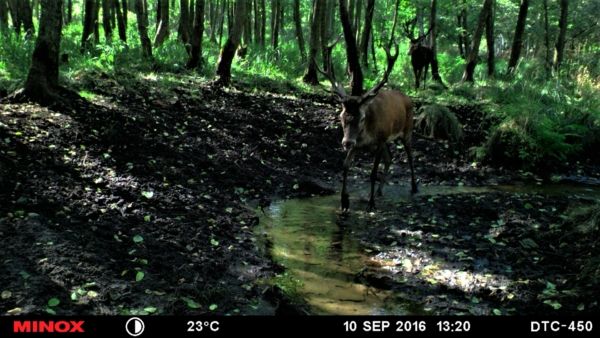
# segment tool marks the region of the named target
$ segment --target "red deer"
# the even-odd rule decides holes
[[[423,86],[425,89],[425,86],[428,68],[433,60],[433,52],[431,48],[423,45],[422,43],[431,30],[431,26],[426,33],[421,35],[417,38],[414,38],[414,27],[418,18],[416,18],[411,21],[404,23],[404,31],[405,35],[410,41],[408,53],[411,57],[411,62],[415,78],[416,89],[420,88],[420,80],[423,79]]]
[[[341,195],[341,203],[342,211],[347,211],[349,207],[349,195],[347,191],[347,175],[356,151],[361,148],[374,152],[375,158],[370,178],[371,186],[368,210],[373,210],[375,206],[374,195],[378,169],[381,159],[384,163],[384,171],[378,189],[378,195],[382,195],[382,190],[391,162],[391,155],[387,144],[397,139],[401,141],[407,154],[411,173],[412,194],[418,192],[414,174],[411,144],[413,125],[413,104],[411,98],[396,90],[381,90],[387,81],[398,56],[398,46],[395,44],[395,54],[391,54],[389,48],[385,49],[387,57],[387,68],[381,81],[367,92],[359,96],[348,95],[344,89],[335,78],[332,65],[330,64],[326,73],[319,69],[328,79],[331,83],[333,92],[337,100],[342,106],[342,111],[339,117],[343,130],[342,146],[346,154],[343,170],[343,179]]]

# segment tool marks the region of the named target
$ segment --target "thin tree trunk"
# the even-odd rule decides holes
[[[81,47],[81,52],[89,50],[90,44],[90,39],[93,32],[94,18],[95,4],[95,0],[85,0],[84,12],[83,19],[83,27]]]
[[[488,53],[487,63],[488,69],[488,77],[494,77],[495,73],[495,43],[494,45],[495,39],[494,31],[495,11],[495,2],[496,1],[492,0],[493,3],[490,12],[486,21],[486,38]]]
[[[485,0],[479,15],[478,22],[473,38],[472,42],[472,46],[468,54],[466,67],[462,77],[462,81],[474,82],[473,76],[475,68],[477,64],[478,55],[479,51],[479,47],[485,26],[487,18],[490,14],[492,2],[492,0]]]
[[[351,95],[358,96],[363,94],[363,75],[360,66],[357,46],[356,42],[349,19],[345,0],[339,0],[340,19],[342,24],[344,37],[346,44],[347,63],[348,63],[351,76]]]
[[[543,0],[543,4],[544,26],[544,31],[545,55],[545,64],[546,74],[548,78],[551,74],[552,66],[550,41],[549,30],[548,15],[547,0]]]
[[[555,45],[555,50],[553,64],[554,71],[558,71],[563,61],[566,33],[568,22],[568,10],[569,0],[560,0],[560,12],[559,29],[559,33],[557,41]]]
[[[279,13],[281,5],[280,0],[272,0],[271,3],[271,44],[273,49],[275,50],[278,48],[279,36],[279,31],[280,23],[279,25],[280,15]]]
[[[331,8],[332,1],[328,0],[323,0],[322,7],[320,11],[319,25],[319,29],[321,49],[322,54],[323,70],[327,71],[329,67],[328,58],[329,60],[329,55],[327,55],[327,48],[329,40],[328,19]]]
[[[511,53],[507,68],[507,74],[513,74],[514,72],[520,56],[523,43],[523,36],[525,28],[526,20],[529,4],[529,0],[521,0],[521,1],[516,27],[512,45]]]
[[[96,46],[99,42],[100,40],[99,25],[99,18],[100,6],[99,1],[101,0],[96,0],[95,3],[94,11],[93,24],[94,40],[93,41]]]
[[[433,57],[432,58],[431,67],[432,65],[432,78],[443,86],[445,86],[441,77],[439,73],[439,67],[437,57],[437,42],[436,44],[437,36],[437,0],[431,0],[430,11],[430,43]]]
[[[23,24],[23,27],[25,31],[26,37],[32,37],[35,32],[33,21],[33,17],[31,4],[29,0],[18,0],[19,6],[19,15]],[[62,13],[61,16],[62,19]],[[61,8],[62,10],[62,5]]]
[[[60,45],[62,25],[62,12],[63,0],[44,0],[42,3],[42,12],[39,33],[32,56],[32,61],[23,92],[25,96],[43,104],[49,104],[55,102],[58,98],[59,62]]]
[[[236,0],[236,4],[234,14],[234,25],[230,31],[227,41],[221,51],[218,62],[216,73],[218,77],[216,83],[218,85],[229,85],[231,78],[231,67],[234,55],[237,48],[240,43],[241,36],[247,15],[246,11],[247,7],[244,0]]]
[[[190,51],[188,45],[190,42],[190,33],[189,29],[190,25],[189,6],[189,0],[180,0],[180,18],[178,28],[178,37],[186,47],[189,55]]]
[[[116,17],[116,21],[120,40],[126,43],[127,38],[126,31],[126,26],[124,18],[121,7],[118,0],[113,0],[113,10],[115,11]],[[126,0],[121,0],[124,1],[128,1]]]
[[[244,29],[243,34],[243,45],[246,46],[250,45],[252,42],[252,1],[250,0],[246,0],[246,4],[247,8],[246,9],[247,17],[245,21]]]
[[[147,4],[146,0],[135,0],[135,7],[137,19],[137,23],[140,39],[142,50],[142,55],[144,58],[151,59],[152,57],[152,45],[150,40],[148,36],[148,13]]]
[[[0,0],[0,33],[5,34],[7,33],[8,29],[8,6],[6,0]]]
[[[348,7],[349,21],[351,22],[353,31],[357,30],[356,29],[355,24],[355,18],[354,18],[356,6],[356,0],[348,0]]]
[[[104,31],[105,35],[105,39],[108,45],[112,40],[112,28],[110,22],[110,0],[102,0],[103,24]]]
[[[129,12],[128,5],[128,1],[131,1],[129,0],[121,0],[122,10],[123,16],[123,20],[125,28],[127,28],[128,22],[128,10]]]
[[[260,16],[260,9],[259,5],[258,0],[253,0],[252,3],[253,3],[254,15],[254,43],[257,45],[261,44],[260,43],[260,25],[261,21]]]
[[[9,13],[11,17],[12,21],[12,25],[14,29],[17,36],[20,35],[21,31],[22,22],[19,13],[19,9],[18,0],[6,0],[8,1],[8,5]]]
[[[261,34],[260,45],[261,47],[265,47],[266,35],[266,0],[260,0],[261,2],[261,31],[260,36]]]
[[[165,40],[169,35],[169,17],[170,19],[169,10],[169,0],[159,0],[158,6],[160,9],[160,22],[154,39],[154,43],[155,47],[160,46]]]
[[[72,21],[73,6],[73,2],[72,0],[68,0],[67,3],[67,19],[66,21],[69,25]]]
[[[293,19],[294,17],[296,35],[298,42],[298,46],[301,56],[302,62],[306,62],[306,55],[304,43],[300,10],[300,0],[294,0],[293,7]]]
[[[323,0],[313,0],[312,12],[310,24],[309,49],[309,57],[308,61],[307,70],[303,77],[303,82],[313,85],[319,85],[316,60],[319,47],[319,36],[320,30],[319,28],[322,4],[324,3]]]
[[[363,65],[367,68],[368,66],[368,51],[370,36],[371,38],[372,23],[374,12],[375,0],[368,0],[366,9],[365,16],[364,26],[360,43],[360,53],[362,60]]]
[[[191,52],[190,57],[187,64],[187,68],[190,69],[200,68],[202,65],[202,40],[204,29],[204,22],[205,0],[196,0],[195,7],[194,23],[193,28],[191,40]]]
[[[354,16],[354,26],[353,24],[355,40],[360,42],[361,32],[361,22],[362,10],[364,6],[364,4],[363,0],[356,0],[356,12]]]
[[[219,34],[218,44],[219,48],[221,47],[224,28],[224,24],[227,7],[227,0],[222,0],[221,11],[221,13],[219,21]]]

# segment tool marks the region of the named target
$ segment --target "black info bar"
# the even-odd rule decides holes
[[[532,337],[562,337],[566,336],[581,337],[597,336],[599,323],[598,316],[566,317],[543,317],[513,316],[484,317],[466,316],[462,317],[452,316],[443,317],[423,316],[317,316],[291,317],[265,316],[73,316],[66,317],[58,316],[47,317],[25,316],[6,317],[0,317],[0,337],[39,336],[104,337],[116,338],[121,337],[213,337],[250,336],[267,333],[301,336],[307,336],[324,334],[336,337],[433,337],[484,337],[488,335],[504,335],[525,334]]]

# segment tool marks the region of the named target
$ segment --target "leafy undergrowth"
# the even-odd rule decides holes
[[[563,314],[598,313],[600,309],[597,297],[598,277],[588,271],[600,254],[596,237],[572,231],[574,225],[564,217],[570,204],[589,204],[589,200],[563,196],[552,196],[534,193],[530,194],[497,193],[489,193],[415,197],[411,202],[380,206],[380,212],[373,218],[368,227],[357,232],[363,243],[373,254],[369,267],[360,275],[363,280],[377,287],[394,290],[400,301],[409,300],[422,305],[426,312],[432,314],[515,315],[549,313]],[[469,213],[462,212],[468,204]]]

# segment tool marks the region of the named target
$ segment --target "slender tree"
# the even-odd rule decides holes
[[[160,18],[158,28],[156,34],[154,38],[154,46],[160,46],[165,40],[169,34],[169,17],[170,19],[169,10],[169,0],[158,0],[158,7],[160,10]]]
[[[437,45],[436,41],[437,35],[437,0],[431,0],[430,13],[430,43],[433,57],[432,58],[431,67],[432,65],[432,78],[443,86],[445,86],[441,77],[439,73],[439,67],[437,57]]]
[[[563,59],[564,51],[568,21],[568,10],[569,0],[560,0],[560,12],[559,29],[559,33],[555,47],[553,66],[554,70],[558,71],[562,63]]]
[[[7,0],[0,0],[0,33],[5,34],[7,33],[8,27],[8,5],[6,1]]]
[[[112,40],[112,27],[110,21],[111,9],[110,11],[111,5],[110,0],[102,0],[103,23],[103,25],[106,42],[110,44]]]
[[[72,21],[73,6],[73,2],[72,0],[68,0],[67,3],[66,21],[67,24],[70,24]]]
[[[364,90],[363,87],[363,74],[360,66],[357,45],[355,37],[353,33],[351,24],[349,19],[348,12],[346,5],[346,0],[339,0],[339,8],[340,18],[342,25],[344,38],[346,43],[346,47],[347,61],[351,78],[351,95],[355,96],[362,95]]]
[[[360,41],[360,48],[359,52],[362,58],[362,62],[365,67],[368,67],[368,49],[371,36],[372,24],[374,14],[375,0],[367,0],[367,4],[366,8],[364,26],[362,33],[362,37]]]
[[[332,1],[326,0],[322,3],[322,7],[320,11],[319,26],[319,31],[322,56],[323,68],[326,72],[329,66],[328,60],[329,58],[328,51],[328,43],[330,39],[329,22],[329,12],[333,9],[332,5]]]
[[[271,44],[273,49],[275,50],[278,48],[279,38],[280,19],[281,17],[279,12],[281,9],[281,0],[272,0],[271,3]]]
[[[59,100],[59,55],[62,25],[62,12],[63,0],[43,0],[41,6],[41,15],[39,33],[35,45],[32,57],[32,61],[24,88],[16,96],[22,95],[25,97],[42,104],[51,104]]]
[[[180,0],[180,18],[178,28],[178,37],[186,47],[189,55],[191,51],[189,47],[188,49],[188,44],[190,44],[190,30],[189,32],[190,23],[189,0]],[[214,38],[213,24],[211,20],[211,39],[215,39]],[[211,10],[214,10],[214,6],[211,6]],[[211,1],[208,2],[211,3]]]
[[[152,45],[150,40],[148,36],[148,15],[147,4],[146,0],[135,0],[135,8],[137,19],[137,25],[142,49],[142,53],[143,57],[148,58],[152,58]]]
[[[81,52],[88,50],[91,44],[91,37],[94,32],[94,15],[96,4],[95,0],[85,0],[84,7],[83,23],[83,27],[81,47]]]
[[[116,17],[116,22],[118,30],[120,40],[127,43],[126,25],[123,13],[122,14],[122,9],[120,5],[118,0],[112,0],[113,2],[113,9],[115,13]],[[128,0],[121,0],[125,2]]]
[[[549,30],[548,13],[548,9],[547,0],[543,0],[543,5],[544,27],[544,33],[545,55],[545,64],[546,74],[548,77],[551,75],[552,65],[551,53],[550,36]]]
[[[293,17],[294,19],[296,36],[298,41],[298,46],[303,63],[306,61],[306,56],[302,26],[301,16],[300,9],[300,0],[294,0],[293,7]]]
[[[324,0],[313,0],[312,12],[310,24],[309,51],[309,57],[307,66],[307,70],[303,77],[303,81],[308,84],[316,85],[319,84],[318,77],[316,60],[319,47],[319,27],[321,12],[322,5]]]
[[[523,37],[529,5],[529,0],[521,0],[517,22],[514,36],[512,46],[510,57],[508,64],[507,71],[508,74],[513,74],[517,65],[520,55],[523,43]]]
[[[216,85],[229,85],[231,78],[231,66],[235,52],[240,42],[241,36],[246,18],[246,11],[247,7],[245,4],[245,0],[236,0],[236,3],[234,11],[234,24],[229,34],[226,42],[220,53],[216,71],[217,77]]]
[[[21,16],[19,14],[19,7],[18,0],[8,0],[8,7],[12,22],[13,27],[17,35],[20,35],[21,32],[22,22]]]
[[[495,73],[495,38],[494,31],[495,11],[494,6],[495,8],[495,0],[493,0],[492,7],[486,21],[486,40],[488,52],[487,64],[488,70],[488,76],[493,77]]]
[[[468,54],[467,59],[467,63],[462,77],[462,81],[474,82],[473,76],[475,68],[477,64],[478,55],[479,51],[479,47],[485,26],[487,18],[490,14],[492,6],[492,0],[484,0],[483,6],[479,15],[478,21],[475,32],[473,36],[472,45]]]
[[[195,8],[193,29],[191,39],[191,50],[190,57],[187,63],[187,68],[190,69],[198,68],[202,66],[202,39],[204,28],[204,24],[205,0],[195,0]]]
[[[266,0],[260,0],[261,2],[260,6],[261,8],[261,31],[260,35],[261,37],[260,42],[260,46],[263,47],[265,46],[266,26]]]
[[[19,9],[18,11],[22,21],[24,30],[25,30],[26,37],[32,37],[35,32],[33,21],[33,16],[31,4],[29,0],[19,0]],[[62,13],[61,15],[61,21],[62,19]]]
[[[128,21],[128,13],[129,9],[128,2],[129,1],[131,0],[121,0],[122,9],[124,26],[127,27]]]

